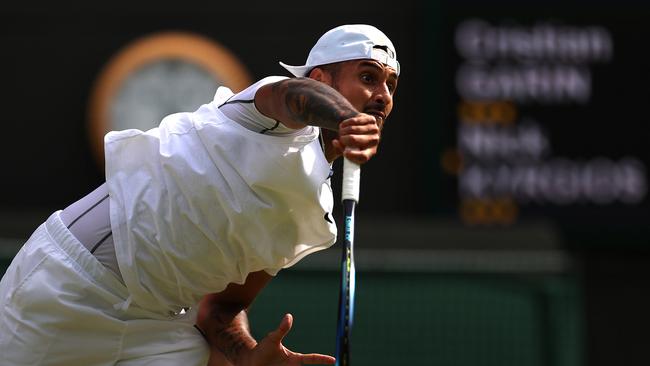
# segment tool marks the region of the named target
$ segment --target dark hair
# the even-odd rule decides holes
[[[335,62],[337,63],[333,63],[322,65],[317,66],[310,70],[308,74],[309,75],[313,69],[319,68],[330,75],[331,77],[332,82],[332,86],[337,89],[338,83],[338,78],[340,71],[342,62]]]
[[[333,63],[316,66],[309,70],[306,75],[310,75],[313,70],[317,68],[321,69],[329,74],[334,78],[338,77],[342,62],[335,62],[337,63]]]
[[[337,79],[338,77],[339,71],[340,73],[341,63],[339,62],[335,63],[334,63],[317,66],[319,68],[326,72],[331,76],[333,80]]]

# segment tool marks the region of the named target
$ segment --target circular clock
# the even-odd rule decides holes
[[[176,32],[166,32],[155,34],[136,40],[117,53],[107,64],[98,77],[91,93],[88,114],[90,143],[99,165],[103,167],[104,161],[103,138],[108,131],[133,128],[147,130],[158,125],[163,117],[172,113],[193,111],[203,104],[210,102],[219,86],[226,86],[237,92],[251,84],[249,73],[234,55],[214,41],[196,34]]]

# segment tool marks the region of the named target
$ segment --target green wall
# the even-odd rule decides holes
[[[555,275],[518,276],[511,275],[367,272],[358,274],[356,311],[352,339],[352,361],[355,366],[368,365],[412,365],[503,366],[582,365],[582,326],[579,287],[575,277]],[[280,273],[258,298],[250,313],[251,326],[256,337],[260,337],[275,327],[285,312],[291,312],[295,316],[294,328],[284,342],[288,347],[298,352],[318,352],[334,354],[338,291],[338,276],[336,272],[296,270],[289,270]]]

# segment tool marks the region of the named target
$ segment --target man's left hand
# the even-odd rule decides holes
[[[317,354],[303,354],[294,352],[286,348],[282,343],[283,338],[287,335],[292,326],[293,318],[291,314],[286,314],[277,329],[271,332],[263,339],[258,343],[256,347],[249,351],[242,360],[242,365],[249,366],[298,366],[306,364],[335,364],[335,358],[327,355]]]

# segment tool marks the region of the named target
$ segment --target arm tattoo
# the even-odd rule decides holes
[[[227,359],[236,364],[241,352],[247,348],[250,343],[251,342],[246,340],[251,337],[247,329],[234,325],[224,328],[218,335],[218,346]]]
[[[219,325],[214,329],[215,333],[215,342],[217,347],[233,364],[237,364],[237,361],[244,350],[249,349],[255,346],[256,342],[250,334],[246,311],[234,312],[229,309],[225,311],[216,309],[211,313]]]
[[[333,130],[338,130],[338,126],[341,121],[355,116],[360,113],[350,104],[348,100],[335,90],[324,83],[307,78],[294,78],[285,80],[273,86],[275,88],[281,88],[285,96],[285,103],[289,116],[296,121],[309,125],[327,128]]]

